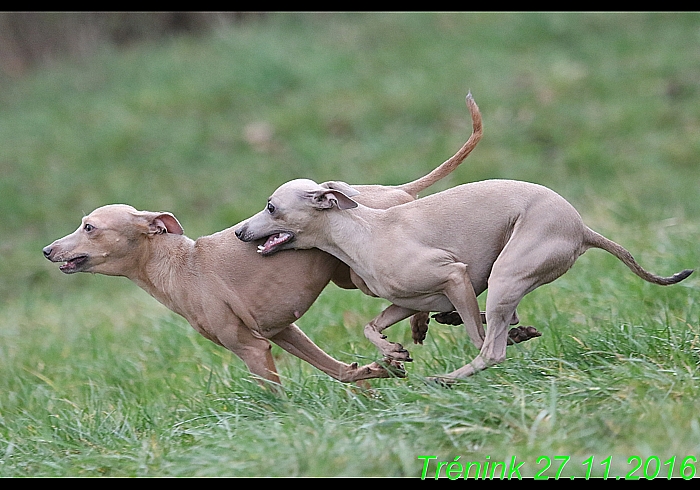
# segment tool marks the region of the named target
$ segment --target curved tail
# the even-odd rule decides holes
[[[619,259],[633,271],[636,275],[649,282],[660,285],[670,285],[675,284],[685,279],[692,274],[693,269],[687,269],[677,273],[669,277],[662,277],[649,272],[640,266],[629,252],[625,248],[588,228],[585,238],[586,243],[588,246],[602,249],[610,253]]]
[[[417,199],[417,194],[448,175],[461,164],[464,159],[468,156],[475,147],[483,135],[481,113],[470,92],[466,98],[466,102],[471,114],[473,127],[471,136],[456,154],[426,175],[418,179],[395,187],[406,192]]]

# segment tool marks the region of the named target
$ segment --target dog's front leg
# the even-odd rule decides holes
[[[448,273],[445,288],[445,294],[457,311],[463,322],[467,333],[475,346],[480,349],[482,347],[485,336],[481,313],[479,309],[478,301],[465,264],[461,263],[455,263],[450,265],[453,269]]]
[[[376,317],[368,324],[364,328],[364,333],[367,339],[373,343],[387,359],[402,361],[412,361],[409,353],[401,344],[388,341],[381,332],[388,327],[418,312],[417,311],[398,306],[392,304]]]
[[[281,384],[271,351],[271,346],[269,342],[263,339],[256,339],[255,342],[240,346],[230,350],[244,361],[250,372],[259,378],[258,382],[262,385],[266,386],[265,380],[281,386]],[[277,386],[272,389],[277,389]]]
[[[258,334],[251,331],[241,320],[236,317],[235,320],[230,320],[227,328],[217,334],[217,339],[219,343],[242,359],[252,374],[258,376],[258,381],[261,385],[266,386],[264,379],[280,386],[280,381],[271,351],[271,346],[269,341]]]
[[[508,343],[508,330],[510,321],[514,319],[517,306],[530,285],[525,281],[517,281],[513,279],[514,274],[501,274],[495,267],[489,280],[489,291],[486,303],[486,317],[488,326],[485,339],[478,355],[468,364],[450,373],[433,379],[442,383],[449,383],[459,378],[465,378],[503,361],[506,356],[506,347]]]

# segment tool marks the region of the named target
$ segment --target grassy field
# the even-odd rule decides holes
[[[371,391],[340,383],[275,347],[274,352],[286,390],[281,396],[259,387],[236,356],[199,336],[188,324],[126,279],[82,274],[67,277],[42,257],[41,247],[77,228],[82,216],[98,206],[122,201],[140,209],[173,211],[192,238],[224,229],[260,210],[274,187],[294,177],[389,185],[413,180],[454,154],[471,130],[463,98],[471,89],[484,118],[484,137],[466,163],[430,191],[485,178],[519,178],[549,186],[570,200],[593,228],[627,247],[644,267],[663,276],[700,265],[700,14],[675,14],[273,14],[194,38],[181,37],[116,52],[106,45],[99,55],[83,61],[58,62],[19,79],[0,82],[0,476],[411,476],[433,478],[442,461],[440,475],[462,478],[468,462],[515,462],[520,475],[573,476],[646,477],[693,476],[700,465],[700,313],[698,276],[668,288],[646,284],[605,251],[589,251],[564,277],[526,296],[518,311],[524,324],[537,326],[543,337],[509,348],[506,361],[448,390],[424,383],[424,377],[458,368],[477,354],[461,328],[431,324],[425,346],[413,346],[406,321],[391,328],[388,336],[409,346],[413,359],[406,379],[373,380]],[[298,324],[322,349],[344,361],[374,359],[377,351],[362,335],[362,326],[388,303],[330,285]]]

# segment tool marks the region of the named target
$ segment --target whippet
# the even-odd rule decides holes
[[[330,182],[320,185],[310,180],[298,179],[282,185],[270,197],[265,208],[237,229],[236,234],[243,241],[259,240],[274,235],[258,248],[262,256],[273,255],[283,243],[288,248],[307,249],[315,247],[336,256],[360,276],[369,292],[393,303],[364,328],[365,335],[387,359],[408,360],[410,355],[400,344],[389,342],[381,331],[418,311],[449,312],[456,310],[462,318],[469,336],[480,352],[470,363],[444,376],[447,380],[469,376],[505,359],[508,323],[517,318],[515,309],[526,293],[563,275],[588,248],[600,248],[614,255],[642,279],[661,285],[675,284],[689,276],[693,270],[685,270],[670,277],[661,277],[645,271],[624,248],[587,227],[574,207],[554,191],[540,185],[510,180],[491,180],[461,185],[408,203],[382,210],[369,208],[358,203],[363,191],[340,182]],[[487,328],[485,334],[476,297],[488,288],[485,313]]]

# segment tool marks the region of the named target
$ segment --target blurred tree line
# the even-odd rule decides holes
[[[165,36],[185,33],[194,34],[219,26],[243,21],[262,14],[238,12],[17,12],[1,12],[0,17],[0,73],[5,77],[18,77],[34,66],[65,56],[80,57],[91,54],[101,45],[110,44],[119,46],[143,40],[152,40]]]

